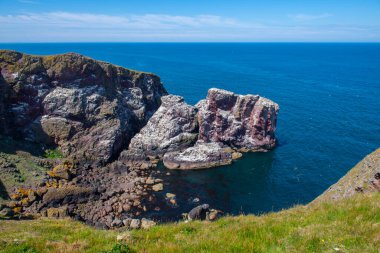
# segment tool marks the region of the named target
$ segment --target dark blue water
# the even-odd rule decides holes
[[[300,203],[306,203],[312,200],[342,176],[367,154],[380,146],[380,44],[279,44],[275,43],[251,44],[167,44],[163,43],[151,44],[113,44],[109,43],[80,44],[0,44],[0,48],[13,49],[32,54],[52,54],[73,51],[130,68],[159,74],[168,92],[184,96],[187,101],[192,104],[205,97],[209,88],[214,87],[222,88],[243,94],[250,93],[262,95],[275,101],[280,105],[277,133],[280,145],[273,151],[266,153],[247,154],[244,158],[229,166],[202,171],[172,172],[171,181],[182,182],[176,185],[173,184],[166,189],[189,195],[197,196],[216,207],[232,213],[259,213],[288,207]]]

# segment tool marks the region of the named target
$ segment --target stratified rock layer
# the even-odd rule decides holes
[[[160,97],[167,94],[158,77],[152,74],[133,71],[107,63],[98,61],[73,53],[43,57],[28,55],[12,51],[0,50],[0,119],[0,133],[21,137],[41,143],[58,145],[65,154],[103,163],[107,162],[113,157],[118,155],[124,145],[128,144],[130,140],[146,123],[160,105]]]
[[[201,101],[196,105],[199,109],[198,117],[199,123],[199,140],[206,142],[220,142],[232,148],[243,151],[265,151],[274,147],[276,143],[275,134],[276,122],[279,106],[271,100],[255,95],[237,95],[228,91],[213,88],[209,90],[206,100]]]
[[[138,134],[135,135],[130,142],[129,149],[142,151],[145,155],[161,157],[167,152],[174,151],[179,151],[191,146],[196,142],[198,135],[198,124],[196,116],[197,111],[196,108],[185,103],[183,98],[179,96],[169,95],[161,98],[162,102],[160,107]]]

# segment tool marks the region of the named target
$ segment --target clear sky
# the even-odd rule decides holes
[[[0,0],[0,42],[100,42],[104,41],[115,42],[250,42],[380,42],[380,0],[214,0],[108,0],[66,0],[62,1],[52,0]]]

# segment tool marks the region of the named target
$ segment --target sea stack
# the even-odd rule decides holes
[[[206,99],[199,102],[196,106],[199,110],[197,115],[199,126],[199,133],[196,145],[185,150],[167,153],[164,157],[164,163],[166,167],[173,169],[188,169],[207,168],[231,163],[233,159],[241,156],[238,152],[261,151],[265,152],[273,148],[276,144],[275,134],[277,117],[279,105],[270,100],[256,95],[238,95],[228,91],[213,88],[208,91],[208,95]]]

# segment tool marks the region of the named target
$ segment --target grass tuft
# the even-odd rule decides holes
[[[44,157],[50,159],[55,159],[64,158],[64,155],[57,149],[49,149],[45,150],[45,152]]]

